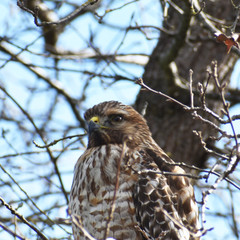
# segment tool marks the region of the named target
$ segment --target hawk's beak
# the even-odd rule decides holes
[[[95,116],[91,118],[88,125],[88,131],[89,135],[93,132],[97,130],[99,130],[100,126],[99,121],[99,117]]]

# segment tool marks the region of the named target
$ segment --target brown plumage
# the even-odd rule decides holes
[[[75,167],[74,176],[70,197],[69,212],[72,216],[74,222],[78,221],[79,225],[73,224],[74,240],[88,239],[81,230],[87,231],[93,238],[100,239],[111,237],[120,240],[144,240],[149,239],[180,240],[197,239],[194,235],[198,229],[198,209],[194,197],[194,192],[188,178],[180,175],[185,173],[183,169],[174,165],[174,163],[154,141],[144,118],[131,107],[114,101],[101,103],[86,111],[85,118],[89,125],[89,137],[88,148],[79,159]],[[114,200],[114,207],[111,222],[109,219]]]

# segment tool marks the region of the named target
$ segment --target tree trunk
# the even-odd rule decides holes
[[[224,82],[229,83],[230,77],[237,58],[233,53],[227,54],[225,45],[216,41],[213,34],[205,25],[199,14],[193,15],[191,9],[190,1],[185,0],[173,1],[184,13],[183,15],[171,6],[168,8],[168,16],[163,23],[163,27],[172,30],[174,34],[169,34],[162,32],[158,42],[145,69],[143,76],[143,80],[145,84],[156,90],[160,91],[173,97],[186,105],[190,105],[190,95],[188,90],[189,80],[189,70],[193,69],[193,89],[197,90],[198,81],[206,85],[207,75],[206,70],[213,60],[217,60],[219,73],[219,79],[222,84]],[[171,158],[177,162],[183,162],[202,167],[207,159],[207,155],[201,144],[200,139],[193,132],[193,130],[198,130],[202,132],[203,140],[210,144],[211,140],[208,137],[218,134],[207,125],[198,120],[194,119],[190,112],[186,111],[175,103],[170,102],[159,95],[146,91],[140,91],[135,104],[138,111],[142,111],[147,102],[146,114],[145,116],[150,126],[154,138],[163,149],[169,154]],[[222,0],[207,2],[203,12],[211,16],[224,22],[232,23],[237,14],[230,1]],[[217,100],[206,99],[208,107],[219,113],[221,102]],[[194,100],[195,106],[200,104],[199,97],[195,95]],[[215,86],[210,92],[216,92]],[[204,115],[205,119],[210,117]]]

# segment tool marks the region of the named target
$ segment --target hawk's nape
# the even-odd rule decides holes
[[[99,103],[85,112],[85,118],[89,126],[89,135],[88,148],[76,163],[70,196],[69,211],[73,220],[73,232],[75,240],[90,239],[85,235],[89,234],[96,239],[103,239],[110,237],[120,240],[145,240],[149,239],[168,240],[181,240],[198,239],[196,234],[199,230],[198,215],[198,208],[195,201],[193,189],[183,169],[174,165],[174,163],[153,140],[145,119],[131,107],[115,101]]]

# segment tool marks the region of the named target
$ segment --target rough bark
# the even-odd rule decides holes
[[[168,17],[162,25],[176,33],[172,35],[162,33],[146,67],[143,76],[144,82],[153,89],[163,92],[175,98],[185,104],[190,105],[190,96],[188,90],[189,69],[193,69],[193,86],[196,90],[198,82],[206,82],[207,78],[206,70],[213,60],[218,61],[219,77],[220,82],[229,82],[232,71],[237,58],[233,53],[227,54],[225,46],[217,42],[214,38],[213,34],[205,25],[199,14],[192,16],[190,1],[180,1],[176,0],[172,1],[183,10],[184,14],[177,12],[173,7],[169,6]],[[218,133],[211,131],[209,126],[205,125],[200,121],[195,120],[190,114],[174,103],[171,103],[162,97],[147,91],[140,91],[136,101],[136,108],[140,111],[143,109],[146,102],[148,103],[145,116],[153,133],[153,136],[160,146],[177,162],[183,162],[202,167],[207,159],[207,155],[201,144],[199,138],[193,133],[193,129],[202,131],[205,141],[210,143],[209,137]],[[224,22],[232,23],[237,14],[230,1],[222,0],[207,2],[203,11],[211,16]],[[210,108],[217,112],[220,110],[221,102],[208,99],[207,103]],[[199,97],[195,95],[195,105],[199,104]],[[172,68],[174,62],[176,69]],[[215,27],[220,27],[216,23]],[[212,92],[216,91],[213,87]]]

